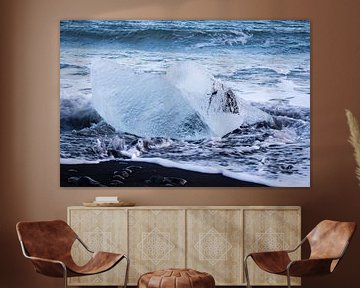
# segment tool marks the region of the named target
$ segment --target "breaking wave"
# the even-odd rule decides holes
[[[61,45],[70,45],[80,39],[84,43],[91,46],[98,45],[114,45],[117,47],[131,47],[137,49],[141,46],[146,48],[146,50],[151,50],[157,47],[179,49],[186,49],[190,48],[201,49],[218,48],[227,49],[240,48],[246,46],[253,48],[265,48],[268,53],[269,44],[278,50],[286,53],[293,52],[300,52],[309,48],[309,35],[308,31],[304,31],[302,27],[310,25],[308,21],[223,21],[216,20],[214,21],[150,21],[135,21],[131,20],[115,21],[107,20],[103,21],[83,20],[64,20],[60,22],[61,32]],[[269,39],[276,39],[270,44]]]

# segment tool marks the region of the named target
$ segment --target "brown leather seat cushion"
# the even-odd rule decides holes
[[[189,269],[168,269],[145,273],[139,279],[138,284],[138,288],[202,288],[211,288],[215,287],[215,281],[212,275],[204,272],[200,272],[195,270]]]

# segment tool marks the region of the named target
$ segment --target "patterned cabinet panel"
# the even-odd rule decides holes
[[[94,251],[103,251],[121,253],[127,253],[127,213],[126,209],[105,209],[69,209],[68,214],[68,223],[90,249]],[[122,285],[124,280],[125,268],[125,261],[121,261],[117,266],[110,271],[92,276],[79,277],[69,278],[69,285]],[[75,261],[80,264],[86,263],[89,258],[89,253],[76,241],[72,250],[72,254]]]
[[[246,209],[244,212],[244,254],[247,255],[248,253],[255,252],[278,250],[283,250],[295,248],[299,244],[301,236],[300,225],[300,209],[273,209],[268,209]],[[249,259],[249,271],[250,281],[252,285],[286,285],[286,277],[272,274],[264,272],[257,267],[251,259]],[[300,259],[301,255],[300,248],[297,252],[293,253],[292,258]],[[292,278],[292,284],[298,285],[301,283],[299,278]]]
[[[146,272],[151,271],[168,268],[185,268],[185,210],[177,209],[173,209],[169,210],[165,209],[130,209],[128,217],[129,225],[129,255],[131,262],[129,280],[129,284],[136,284],[140,275]]]
[[[196,270],[208,272],[214,276],[217,285],[238,285],[242,283],[242,258],[243,260],[242,245],[243,236],[242,227],[242,210],[207,209],[205,210],[187,210],[187,266]]]

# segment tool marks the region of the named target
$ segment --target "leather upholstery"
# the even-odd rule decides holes
[[[272,252],[266,252],[252,253],[251,255],[256,264],[263,270],[268,272],[270,273],[281,274],[285,271],[286,272],[287,265],[291,262],[291,261],[287,252],[283,251],[276,251]]]
[[[89,275],[104,272],[115,266],[120,260],[124,258],[123,254],[110,253],[106,252],[98,252],[94,253],[88,263],[82,266],[78,266],[74,261],[71,255],[71,249],[73,244],[77,238],[76,234],[67,223],[61,220],[53,221],[27,222],[20,222],[16,225],[19,240],[23,242],[25,248],[28,255],[32,257],[32,262],[36,271],[42,274],[53,277],[64,277],[64,270],[61,264],[55,261],[60,261],[66,265],[68,277]],[[41,259],[48,259],[53,261],[52,263]]]
[[[317,225],[307,236],[311,249],[310,259],[323,258],[335,258],[340,256],[347,243],[351,238],[354,232],[356,225],[354,222],[341,222],[326,220],[324,220]]]
[[[138,288],[215,288],[215,281],[212,275],[204,272],[199,272],[195,270],[189,269],[168,269],[147,273],[142,275],[139,279],[138,284]]]
[[[356,228],[356,223],[352,222],[341,222],[328,220],[324,220],[317,225],[306,237],[310,245],[311,253],[309,259],[305,259],[294,261],[292,262],[287,251],[260,252],[249,254],[261,269],[270,273],[285,275],[287,274],[287,268],[290,263],[289,272],[290,276],[295,276],[299,277],[306,276],[319,275],[331,273],[335,268],[339,261],[346,249]]]

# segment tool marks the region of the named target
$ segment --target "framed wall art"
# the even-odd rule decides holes
[[[216,187],[237,186],[310,187],[310,22],[306,20],[261,21],[221,20],[176,20],[172,21],[128,20],[61,20],[60,26],[60,186],[116,187],[145,186],[199,186]]]

